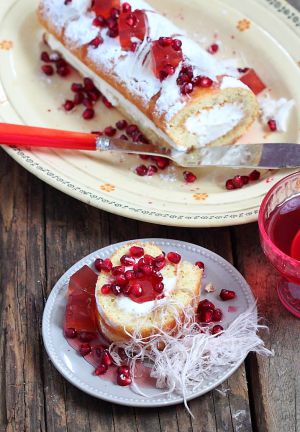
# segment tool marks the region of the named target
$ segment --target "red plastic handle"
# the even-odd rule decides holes
[[[0,123],[0,144],[13,145],[20,147],[33,147],[56,148],[66,149],[89,150],[96,150],[96,134],[67,131],[36,127],[3,123]]]

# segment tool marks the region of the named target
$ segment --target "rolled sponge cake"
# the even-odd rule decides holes
[[[146,338],[161,331],[171,332],[176,330],[176,321],[183,318],[185,308],[190,307],[196,308],[199,302],[201,287],[202,270],[190,263],[182,260],[179,264],[173,264],[168,262],[161,272],[165,286],[164,297],[159,300],[154,300],[142,303],[138,303],[123,295],[116,296],[113,294],[102,294],[101,287],[111,281],[111,274],[102,272],[99,276],[95,291],[98,314],[99,326],[103,334],[108,340],[117,342],[130,340],[132,334],[138,335],[143,338]],[[145,244],[137,243],[131,243],[122,247],[112,255],[111,260],[114,266],[120,265],[120,258],[128,253],[130,246],[140,246],[144,248],[145,253],[154,257],[161,255],[162,251],[156,245],[149,243]],[[165,288],[169,285],[169,289]]]
[[[41,24],[47,31],[49,45],[63,54],[66,59],[81,73],[92,78],[95,84],[117,109],[137,123],[144,134],[151,140],[181,150],[187,150],[197,147],[220,145],[233,143],[244,134],[258,116],[258,104],[254,93],[236,77],[230,75],[234,72],[223,62],[217,60],[184,34],[186,32],[177,27],[165,17],[153,10],[151,6],[142,0],[134,0],[130,2],[132,9],[142,9],[146,13],[149,27],[147,40],[142,42],[136,52],[123,51],[117,38],[112,38],[107,35],[107,30],[93,26],[93,21],[96,15],[90,8],[91,2],[87,0],[76,0],[66,5],[63,0],[40,0],[38,15]],[[213,85],[208,88],[195,87],[191,94],[183,95],[177,82],[182,63],[176,68],[175,74],[160,82],[153,72],[149,55],[151,41],[174,34],[182,43],[184,62],[190,64],[197,76],[206,76],[213,80]],[[89,42],[100,34],[104,42],[96,48],[89,46]]]

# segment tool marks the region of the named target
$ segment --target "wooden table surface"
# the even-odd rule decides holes
[[[0,341],[0,431],[67,432],[130,432],[134,431],[145,432],[232,432],[285,432],[300,431],[300,362],[299,345],[300,321],[289,314],[280,304],[276,292],[277,275],[266,260],[260,248],[257,224],[229,228],[207,229],[189,229],[158,226],[118,217],[88,206],[67,196],[43,183],[23,169],[1,150],[0,157],[0,315],[1,322]],[[266,358],[249,355],[244,363],[234,375],[215,390],[191,402],[190,406],[195,418],[191,418],[182,405],[158,409],[134,409],[110,404],[89,396],[68,383],[56,370],[49,360],[44,349],[41,334],[41,323],[44,304],[55,282],[71,265],[85,255],[103,246],[128,239],[145,237],[162,237],[187,241],[209,248],[234,264],[252,287],[257,298],[260,313],[269,327],[269,332],[264,332],[263,337],[268,347],[275,351],[274,357]],[[293,4],[300,9],[300,0],[293,0]]]

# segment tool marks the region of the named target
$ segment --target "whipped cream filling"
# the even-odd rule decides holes
[[[197,143],[199,147],[204,146],[210,142],[215,140],[223,136],[232,130],[241,121],[244,116],[243,107],[241,103],[236,102],[234,103],[226,103],[222,105],[217,105],[211,108],[202,111],[188,118],[185,124],[186,128],[189,132],[197,137]]]
[[[266,124],[270,120],[272,119],[276,121],[277,129],[280,132],[287,132],[287,125],[290,111],[295,104],[295,100],[288,100],[285,98],[281,98],[277,100],[270,97],[271,96],[267,93],[263,94],[258,97],[258,102],[260,106],[261,110],[261,117],[262,121]]]
[[[130,314],[134,314],[140,316],[149,314],[153,310],[158,307],[168,303],[168,298],[174,289],[176,285],[177,277],[170,278],[163,278],[164,288],[164,293],[165,297],[161,299],[157,300],[150,301],[142,303],[137,303],[133,301],[128,297],[121,295],[116,298],[116,302],[117,306],[122,312]],[[104,318],[107,319],[107,317]]]

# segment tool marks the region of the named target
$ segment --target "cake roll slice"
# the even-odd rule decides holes
[[[153,142],[181,150],[233,143],[244,134],[258,116],[258,105],[254,93],[238,79],[239,74],[231,62],[218,60],[187,36],[185,32],[142,0],[133,0],[128,3],[117,0],[40,0],[38,12],[39,20],[47,32],[47,40],[52,49],[57,50],[83,75],[91,77],[98,88],[117,109],[136,123],[146,136]]]

